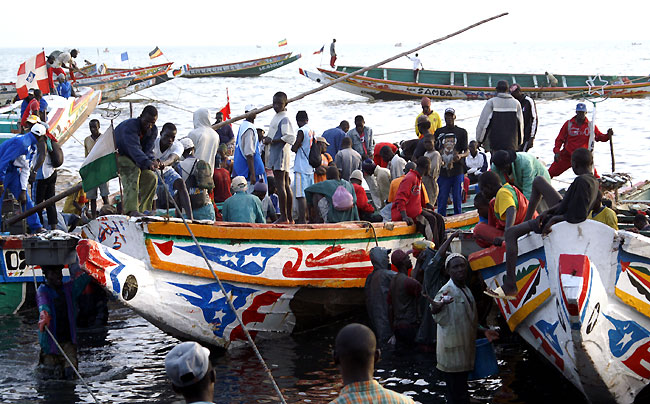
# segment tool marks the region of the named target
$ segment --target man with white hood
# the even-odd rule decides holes
[[[219,136],[216,131],[212,129],[212,125],[210,121],[210,115],[207,108],[200,108],[194,112],[193,117],[194,129],[186,136],[191,139],[195,147],[195,156],[199,159],[207,162],[213,170],[215,168],[213,167],[219,144]]]

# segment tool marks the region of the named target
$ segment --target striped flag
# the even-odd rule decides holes
[[[287,40],[286,38],[278,42],[278,46],[280,47],[288,45],[287,44]]]
[[[50,89],[48,81],[48,74],[46,64],[46,60],[44,52],[42,52],[27,60],[21,64],[17,72],[16,87],[17,92],[20,98],[23,99],[27,97],[29,89],[40,89],[43,94],[48,94]]]
[[[150,60],[155,58],[163,55],[162,51],[156,45],[155,49],[150,52],[149,53]]]
[[[324,45],[319,49],[321,50],[316,51],[313,53],[314,55],[321,54],[324,50]]]
[[[79,172],[82,178],[82,184],[84,192],[86,192],[97,187],[113,178],[117,177],[118,173],[117,169],[116,150],[114,140],[114,133],[112,124],[98,139],[90,152],[82,164]]]

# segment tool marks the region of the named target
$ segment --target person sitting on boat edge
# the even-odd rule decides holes
[[[194,156],[194,146],[191,138],[185,137],[179,141],[184,148],[183,155],[183,159],[175,168],[185,183],[190,198],[190,202],[192,210],[192,215],[195,220],[210,220],[214,221],[216,217],[215,209],[208,193],[208,189],[214,189],[216,193],[222,188],[215,186],[215,171],[210,173],[208,163],[201,161]],[[228,191],[228,198],[230,195],[230,180],[229,175],[226,175]]]
[[[518,256],[518,238],[532,231],[544,235],[548,234],[554,224],[564,221],[575,224],[586,220],[596,200],[599,187],[598,179],[593,175],[593,155],[587,148],[579,148],[573,152],[571,157],[573,171],[577,176],[572,183],[563,197],[542,177],[537,177],[533,184],[533,189],[526,216],[523,223],[511,227],[505,231],[506,253],[506,275],[502,286],[493,291],[485,291],[491,297],[506,299],[514,299],[518,291],[516,283],[516,268]],[[531,219],[542,197],[551,208],[545,211],[535,219]]]
[[[488,171],[488,160],[486,154],[483,152],[478,150],[478,144],[476,140],[469,141],[468,149],[469,153],[470,154],[465,157],[464,162],[466,172],[471,184],[474,184],[478,182],[478,177],[484,172]]]
[[[62,265],[46,265],[42,266],[45,282],[38,287],[36,299],[40,315],[38,325],[40,350],[39,363],[56,378],[64,377],[68,379],[76,377],[74,372],[58,348],[55,342],[45,329],[47,327],[70,360],[75,368],[78,368],[76,320],[77,314],[77,300],[92,278],[80,268],[78,262],[69,265],[71,279],[67,282],[62,282]]]
[[[307,199],[307,203],[313,208],[311,217],[313,222],[315,222],[315,218],[319,216],[323,223],[336,223],[348,221],[359,221],[359,216],[356,207],[356,194],[351,183],[339,177],[339,169],[335,166],[331,166],[326,169],[327,180],[313,185],[305,189],[305,194]]]
[[[517,188],[508,183],[502,184],[497,174],[493,171],[488,171],[480,176],[479,183],[480,193],[484,195],[489,202],[489,209],[487,217],[487,223],[478,223],[475,227],[473,231],[476,243],[482,247],[488,247],[492,245],[501,246],[504,240],[503,237],[505,231],[514,225],[522,223],[526,217],[528,206],[528,201],[521,191]]]
[[[295,223],[300,224],[306,224],[308,219],[307,210],[307,204],[304,191],[306,188],[314,184],[314,169],[309,162],[309,158],[311,147],[318,147],[320,152],[320,146],[315,143],[315,133],[308,125],[309,119],[306,111],[302,110],[296,114],[296,122],[299,128],[296,133],[296,139],[290,150],[297,155],[295,155],[293,170],[294,172],[294,185],[295,189],[294,196],[296,200],[298,214]]]
[[[356,196],[356,205],[360,220],[372,222],[383,222],[381,215],[375,212],[375,208],[369,203],[366,192],[362,185],[363,179],[363,174],[359,169],[352,172],[350,179],[350,183],[353,185]]]
[[[601,190],[599,190],[592,210],[587,218],[589,219],[603,223],[609,226],[615,230],[619,230],[618,223],[618,219],[615,211],[607,206],[603,202],[603,194]]]
[[[390,182],[388,194],[387,201],[386,205],[382,208],[380,212],[385,222],[392,221],[392,204],[394,203],[397,192],[401,183],[404,179],[406,175],[409,171],[414,170],[416,166],[415,162],[409,161],[406,165],[404,169],[404,174],[398,178],[394,179]],[[422,189],[424,201],[427,206],[432,209],[426,188],[422,184]]]
[[[444,241],[444,218],[440,215],[431,209],[422,209],[428,206],[424,198],[424,190],[421,179],[423,174],[427,173],[430,169],[430,161],[426,156],[421,156],[417,161],[417,165],[415,169],[408,172],[400,184],[391,209],[391,216],[393,221],[404,221],[409,225],[416,224],[417,229],[426,239],[438,244]]]
[[[0,146],[0,206],[1,208],[5,192],[5,186],[9,190],[20,203],[23,211],[26,211],[34,207],[31,197],[27,192],[30,173],[30,163],[33,157],[39,142],[45,142],[46,132],[46,128],[43,124],[37,123],[31,127],[29,132],[23,135],[18,135],[3,142]],[[34,213],[26,218],[30,231],[34,233],[43,231],[44,229],[37,213]]]
[[[589,148],[590,132],[589,125],[589,121],[586,116],[587,110],[586,104],[579,102],[576,106],[576,113],[574,117],[564,123],[556,139],[553,150],[554,156],[554,161],[549,169],[549,173],[552,178],[560,175],[566,171],[572,164],[571,156],[573,152],[579,148]],[[594,123],[593,127],[595,136],[594,141],[606,142],[614,135],[613,131],[610,127],[604,135]]]
[[[543,163],[532,154],[527,152],[518,152],[502,150],[497,150],[492,155],[492,159],[491,170],[499,176],[502,184],[508,183],[518,188],[524,195],[527,199],[531,197],[533,181],[538,177],[544,177],[550,184],[551,178],[548,171]]]
[[[58,83],[57,88],[57,93],[62,97],[67,99],[71,97],[76,97],[74,89],[70,83],[68,82],[65,74],[60,74],[57,78]]]
[[[478,331],[483,333],[490,342],[499,338],[497,331],[484,328],[479,325],[475,300],[471,291],[467,286],[469,278],[469,263],[463,255],[454,253],[446,257],[444,267],[450,279],[438,292],[433,299],[429,298],[430,309],[437,326],[437,344],[436,349],[437,367],[446,383],[446,395],[448,403],[470,403],[467,381],[469,372],[474,369],[476,339]]]
[[[262,204],[258,197],[247,193],[248,183],[245,177],[238,176],[232,179],[231,186],[233,195],[224,202],[221,212],[224,222],[252,223],[266,223],[266,218],[262,210]]]
[[[523,134],[523,142],[518,151],[522,151],[525,152],[532,148],[536,134],[538,125],[538,119],[535,101],[529,96],[523,93],[520,84],[515,83],[510,86],[510,93],[521,105],[524,125],[523,126],[524,131]]]
[[[178,394],[182,395],[186,403],[205,404],[213,403],[214,397],[214,387],[216,380],[216,374],[210,360],[210,351],[196,342],[188,341],[176,345],[165,357],[165,369],[167,377],[171,380],[173,390]]]
[[[157,190],[158,199],[156,204],[158,208],[165,209],[173,208],[175,204],[169,202],[170,198],[175,198],[177,204],[182,210],[186,218],[193,220],[193,217],[189,193],[181,176],[172,167],[182,157],[184,150],[183,145],[175,140],[177,131],[176,126],[172,123],[167,122],[163,125],[160,136],[156,140],[154,144],[154,158],[158,160],[159,167],[162,171],[162,181],[158,181]],[[176,212],[177,217],[180,217],[181,212]]]
[[[118,152],[118,171],[123,187],[123,193],[124,197],[123,206],[124,213],[133,216],[142,216],[143,212],[151,210],[157,185],[157,175],[153,172],[159,168],[159,163],[154,158],[153,153],[155,140],[158,136],[158,129],[155,124],[158,117],[158,110],[152,105],[147,105],[142,111],[139,117],[125,120],[115,127],[114,133],[116,148]]]
[[[508,82],[504,80],[500,80],[497,84],[496,89],[496,97],[490,98],[486,103],[481,113],[476,130],[476,139],[479,145],[484,147],[486,151],[507,150],[518,151],[523,142],[524,128],[523,114],[521,104],[508,93]]]
[[[381,359],[381,351],[377,347],[377,342],[374,334],[371,329],[364,325],[356,323],[345,325],[338,333],[335,341],[334,360],[340,371],[343,383],[343,387],[338,397],[330,402],[330,404],[344,404],[353,403],[366,404],[387,403],[404,404],[415,403],[411,398],[385,388],[373,379],[375,364]]]
[[[431,99],[427,97],[422,97],[421,102],[422,112],[416,117],[415,124],[415,132],[418,138],[422,138],[423,134],[424,134],[419,127],[419,118],[423,116],[427,118],[430,122],[430,130],[432,134],[438,129],[442,127],[442,121],[438,113],[431,109]]]
[[[275,208],[271,199],[268,193],[268,188],[267,184],[261,181],[255,183],[253,191],[253,195],[259,198],[262,204],[262,211],[266,219],[266,223],[274,223],[277,219],[277,214]]]

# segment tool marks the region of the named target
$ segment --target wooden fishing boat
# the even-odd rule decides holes
[[[518,83],[522,88],[523,92],[535,99],[555,99],[571,97],[588,97],[591,92],[599,91],[603,95],[616,98],[631,97],[646,97],[650,95],[650,76],[628,76],[519,74],[420,70],[417,83],[413,81],[413,69],[375,68],[359,76],[354,76],[342,82],[332,85],[337,89],[372,99],[385,100],[401,100],[419,98],[426,96],[432,99],[486,100],[496,95],[495,86],[499,80],[507,80],[509,84]],[[335,70],[318,68],[316,72],[299,69],[300,74],[314,81],[323,84],[360,69],[362,67],[340,66]]]
[[[231,223],[218,222],[213,224],[189,224],[248,329],[253,332],[274,332],[289,333],[321,325],[328,319],[362,309],[365,303],[363,292],[366,277],[373,269],[367,252],[376,245],[394,249],[410,249],[413,242],[423,238],[404,222],[372,224],[365,222],[311,225],[282,225]],[[97,218],[83,228],[82,235],[89,239],[81,241],[77,249],[81,265],[113,295],[162,330],[180,338],[195,340],[218,347],[226,347],[244,339],[242,331],[199,251],[181,222],[153,217],[136,218],[114,215]],[[471,219],[468,214],[450,218],[450,226],[460,225]]]
[[[103,92],[102,102],[110,102],[143,89],[163,83],[171,79],[167,74],[170,69],[173,62],[139,68],[129,69],[107,68],[106,74],[92,75],[80,77],[75,77],[73,84],[75,87],[89,87]],[[9,100],[13,100],[16,94],[15,83],[0,83],[0,105],[4,104]]]
[[[219,76],[222,77],[248,77],[257,76],[279,68],[295,61],[301,57],[301,53],[292,56],[292,52],[278,55],[262,58],[232,63],[217,65],[197,67],[189,66],[182,70],[181,76],[186,78],[207,77]]]
[[[553,226],[551,233],[545,237],[532,233],[520,238],[516,274],[519,293],[514,301],[497,300],[497,304],[509,327],[521,336],[584,394],[590,402],[631,404],[639,393],[650,381],[650,238],[626,231],[617,231],[599,222],[588,220],[579,224],[560,223]],[[472,269],[479,272],[489,288],[501,286],[505,275],[505,247],[492,247],[472,254],[469,258]]]

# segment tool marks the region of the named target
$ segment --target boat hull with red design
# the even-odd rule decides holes
[[[578,224],[561,223],[554,225],[550,234],[544,237],[531,233],[519,239],[519,253],[516,270],[518,294],[515,300],[494,299],[510,329],[518,333],[584,394],[590,402],[631,404],[650,381],[650,238],[626,231],[617,231],[599,222],[588,220]],[[489,288],[501,287],[505,274],[505,247],[491,247],[470,255],[469,259],[473,270],[478,270]]]

